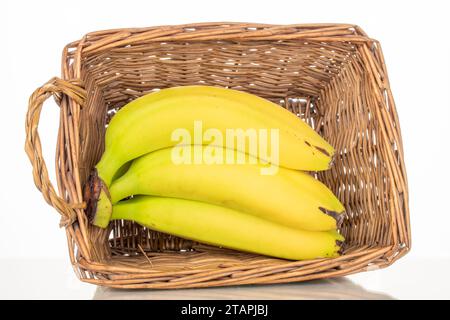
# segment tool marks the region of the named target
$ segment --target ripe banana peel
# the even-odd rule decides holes
[[[104,154],[86,184],[84,197],[87,201],[87,214],[94,225],[106,228],[112,219],[133,220],[151,229],[210,244],[287,259],[300,260],[337,256],[344,238],[336,231],[342,219],[343,206],[326,186],[301,170],[317,171],[329,169],[335,150],[304,122],[285,109],[269,101],[241,91],[204,86],[186,86],[166,89],[141,97],[124,106],[112,119],[106,131]],[[223,141],[209,140],[189,142],[187,147],[195,157],[198,146],[208,148],[210,152],[231,155],[233,159],[244,157],[244,163],[206,163],[176,164],[173,160],[173,147],[180,144],[173,136],[174,130],[181,128],[194,138],[200,121],[202,130],[216,130],[220,136],[227,137],[227,129],[254,130],[276,130],[278,144],[267,144],[265,153],[253,148],[249,144],[228,146],[224,149]],[[276,174],[261,175],[262,169],[277,167]]]
[[[140,97],[123,107],[112,119],[106,132],[105,141],[105,152],[96,167],[98,175],[106,186],[110,185],[117,171],[126,163],[147,153],[176,145],[172,135],[174,128],[184,128],[194,137],[195,121],[201,121],[202,130],[215,129],[225,138],[227,129],[233,128],[259,130],[278,130],[279,136],[279,143],[276,151],[269,145],[266,154],[278,153],[279,157],[276,164],[291,169],[316,171],[328,169],[332,160],[334,149],[310,127],[290,112],[279,106],[265,99],[241,91],[207,86],[184,86],[170,88]],[[247,146],[242,147],[236,146],[237,150],[262,159],[269,162],[275,160],[264,156]],[[212,141],[204,144],[214,144]]]
[[[247,155],[246,162],[239,164],[226,164],[225,159],[226,149],[215,147],[210,147],[215,154],[222,154],[222,162],[211,164],[200,163],[178,164],[173,163],[173,148],[164,149],[150,153],[135,160],[125,174],[113,182],[109,189],[113,204],[133,195],[149,195],[194,200],[218,205],[254,215],[267,220],[294,228],[313,231],[323,231],[336,229],[343,216],[344,207],[329,189],[323,184],[308,174],[304,172],[281,168],[273,175],[262,175],[261,171],[266,166]],[[110,207],[102,205],[98,207],[98,216],[107,216]],[[194,158],[195,146],[187,146],[186,151]],[[239,157],[239,151],[233,151],[235,158]]]
[[[316,232],[299,230],[280,225],[257,217],[224,207],[190,200],[172,198],[145,196],[137,196],[132,199],[120,202],[113,206],[112,219],[132,220],[153,230],[164,232],[185,238],[205,243],[228,248],[293,260],[301,260],[330,257],[336,257],[339,253],[340,247],[343,237],[335,231]]]

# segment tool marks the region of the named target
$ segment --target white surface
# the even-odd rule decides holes
[[[450,299],[450,278],[447,273],[450,268],[450,259],[416,259],[406,258],[387,269],[357,274],[341,278],[290,284],[247,286],[199,289],[157,290],[122,290],[99,287],[83,283],[78,280],[66,261],[58,259],[38,259],[0,260],[0,299],[99,299],[145,299],[152,300],[175,299],[302,299]]]
[[[58,229],[59,216],[44,201],[33,185],[30,165],[23,151],[24,137],[24,121],[28,98],[32,91],[53,76],[60,74],[60,54],[64,45],[79,38],[86,32],[109,28],[143,26],[209,21],[240,21],[274,23],[340,22],[359,24],[370,36],[381,41],[401,124],[409,182],[413,246],[408,258],[450,258],[448,227],[450,223],[450,207],[446,202],[448,198],[449,163],[450,73],[448,32],[450,28],[447,5],[448,1],[377,1],[376,6],[360,1],[239,1],[229,0],[213,5],[208,1],[102,1],[79,1],[75,4],[58,1],[7,1],[0,1],[0,26],[3,36],[0,53],[0,85],[2,96],[2,106],[0,122],[2,182],[0,188],[2,240],[0,244],[0,258],[7,259],[61,259],[67,252],[64,230]],[[43,110],[40,131],[50,173],[54,176],[54,152],[59,110],[50,100]],[[425,263],[414,277],[421,281],[436,271],[427,269],[430,265]],[[389,274],[390,268],[382,274]],[[58,273],[59,267],[52,270]]]

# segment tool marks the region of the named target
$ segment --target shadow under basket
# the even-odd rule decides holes
[[[410,250],[410,235],[407,182],[399,122],[389,84],[380,44],[366,35],[358,26],[345,24],[274,25],[243,23],[204,23],[134,29],[122,29],[92,32],[64,47],[62,61],[62,78],[54,78],[35,91],[30,98],[26,122],[26,151],[32,163],[35,183],[47,202],[61,214],[61,225],[66,229],[71,262],[77,275],[82,281],[105,286],[123,288],[181,288],[293,282],[339,276],[386,267]],[[302,261],[290,261],[209,246],[146,229],[132,222],[114,221],[106,231],[90,225],[84,212],[83,185],[103,153],[105,130],[108,122],[120,108],[133,99],[162,88],[195,84],[217,86],[250,92],[279,104],[299,116],[335,147],[336,155],[332,169],[316,174],[338,197],[347,209],[340,231],[346,238],[342,257]],[[60,120],[56,151],[57,192],[50,181],[42,153],[38,130],[39,119],[44,101],[52,95],[60,107]]]

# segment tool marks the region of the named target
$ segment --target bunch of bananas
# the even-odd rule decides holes
[[[265,99],[239,91],[206,86],[186,86],[166,89],[146,95],[127,104],[113,117],[106,130],[105,151],[85,187],[85,197],[88,201],[87,212],[93,224],[105,228],[112,219],[132,220],[151,229],[210,244],[287,259],[298,260],[337,256],[344,239],[337,230],[345,208],[328,188],[305,171],[327,170],[331,165],[334,149],[310,127],[287,110]],[[267,129],[276,130],[277,135],[270,135],[270,143],[255,145],[248,143],[227,143],[225,147],[221,138],[229,136],[231,127],[246,133],[259,132],[258,138],[268,138]],[[203,142],[196,138],[198,123],[205,131]],[[195,139],[180,139],[182,132]],[[241,142],[249,142],[251,134],[247,134]]]

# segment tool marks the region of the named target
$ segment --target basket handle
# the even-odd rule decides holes
[[[60,226],[68,226],[76,220],[76,213],[74,209],[83,207],[82,204],[71,204],[57,194],[49,178],[47,167],[43,158],[40,138],[38,132],[38,128],[40,116],[44,101],[53,96],[55,100],[59,107],[64,95],[72,99],[82,107],[85,100],[86,94],[85,90],[79,86],[79,80],[71,80],[67,81],[54,77],[42,86],[35,90],[29,99],[28,109],[26,117],[26,122],[25,126],[26,132],[25,151],[29,158],[33,168],[33,176],[36,187],[42,194],[47,203],[56,209],[61,215],[61,221]]]

